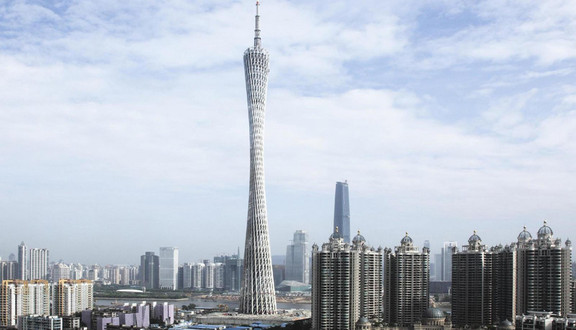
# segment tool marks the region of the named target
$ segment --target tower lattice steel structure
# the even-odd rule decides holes
[[[244,54],[244,62],[250,130],[250,177],[249,200],[244,261],[244,277],[240,300],[240,312],[248,314],[272,314],[276,312],[276,301],[271,258],[265,192],[264,160],[263,156],[264,144],[264,125],[267,84],[269,69],[269,54],[261,45],[259,22],[259,4],[257,1],[256,6],[254,47],[246,50]]]

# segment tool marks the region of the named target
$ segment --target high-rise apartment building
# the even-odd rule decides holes
[[[242,281],[242,269],[243,261],[238,254],[229,256],[225,255],[214,257],[214,263],[222,263],[222,267],[224,268],[224,289],[228,291],[239,291]]]
[[[182,289],[187,289],[192,288],[192,264],[190,263],[184,263],[182,267],[182,281],[181,285]]]
[[[194,263],[192,266],[191,280],[192,282],[192,288],[197,290],[203,288],[204,280],[203,282],[204,271],[204,267],[205,267],[204,263]]]
[[[215,264],[209,260],[204,260],[203,274],[202,275],[203,283],[202,287],[208,289],[213,289],[214,287],[214,282]]]
[[[376,319],[380,318],[382,307],[382,249],[375,250],[366,245],[366,241],[362,235],[358,234],[353,240],[352,244],[345,243],[342,235],[337,228],[331,236],[328,243],[323,244],[320,249],[315,243],[312,248],[312,329],[330,329],[335,330],[342,329],[353,329],[362,315],[368,319]]]
[[[17,325],[18,317],[29,315],[50,315],[50,284],[45,280],[24,281],[20,280],[4,280],[0,289],[0,326],[4,326],[8,327]]]
[[[153,252],[147,252],[143,255],[141,257],[140,269],[139,269],[141,285],[149,289],[159,289],[159,257]]]
[[[468,245],[463,246],[461,252],[455,252],[452,256],[452,264],[453,268],[452,277],[452,320],[455,327],[460,328],[477,328],[494,324],[494,291],[493,286],[495,285],[494,268],[494,254],[487,250],[479,236],[475,233],[468,239]]]
[[[93,291],[93,282],[89,280],[70,280],[62,279],[54,286],[54,314],[61,316],[69,316],[87,309],[92,309],[94,304]]]
[[[493,263],[493,288],[494,292],[493,297],[494,301],[493,306],[494,310],[493,315],[494,323],[506,321],[514,322],[516,315],[517,283],[517,251],[513,244],[504,246],[500,245],[491,248],[490,251],[494,254]]]
[[[308,234],[302,230],[297,230],[294,234],[292,244],[288,245],[287,248],[285,266],[285,279],[309,284],[310,274],[309,267],[310,269],[310,258],[308,250]]]
[[[335,192],[334,220],[334,228],[338,227],[340,232],[343,237],[345,243],[350,243],[350,214],[349,193],[349,189],[347,181],[343,182],[337,182]]]
[[[517,315],[525,314],[529,311],[541,312],[547,311],[560,316],[565,316],[571,312],[570,299],[571,255],[572,247],[568,239],[563,246],[560,238],[554,238],[552,229],[545,223],[537,232],[537,238],[533,240],[530,233],[524,229],[518,237],[517,250],[518,255],[517,276]]]
[[[225,268],[223,263],[214,263],[214,288],[217,289],[224,289],[225,281]]]
[[[33,280],[42,279],[48,279],[49,271],[48,272],[49,260],[49,253],[48,249],[38,248],[33,248],[29,250],[29,259],[30,263],[29,274],[29,279]]]
[[[276,301],[273,277],[268,226],[265,187],[264,158],[264,124],[269,65],[269,52],[262,47],[261,42],[259,22],[259,1],[256,6],[254,47],[247,49],[244,54],[244,62],[249,119],[250,133],[250,174],[248,210],[244,260],[244,273],[239,304],[239,312],[249,314],[272,314],[276,312]]]
[[[61,280],[64,279],[70,279],[70,273],[71,275],[70,267],[66,264],[62,263],[58,262],[60,263],[57,263],[52,266],[52,270],[51,281],[56,283]]]
[[[28,252],[27,247],[24,242],[20,242],[22,243],[18,246],[18,279],[23,280],[28,280],[28,266],[29,268]]]
[[[138,267],[136,266],[124,266],[126,267],[121,267],[120,272],[120,284],[123,285],[132,285],[136,284],[139,280],[138,279]]]
[[[384,278],[384,321],[390,324],[398,324],[399,326],[408,327],[421,320],[422,316],[429,306],[429,286],[430,268],[429,270],[430,253],[429,249],[425,247],[421,251],[413,244],[413,240],[407,234],[402,238],[400,246],[395,247],[394,251],[388,248],[384,250],[385,275]]]
[[[73,279],[81,279],[83,278],[84,266],[80,264],[70,264],[70,278]]]
[[[516,314],[516,300],[517,252],[513,244],[504,246],[499,245],[488,249],[483,245],[479,236],[475,232],[469,239],[469,244],[462,247],[462,251],[457,251],[453,256],[452,301],[452,316],[453,324],[457,327],[473,327],[488,326],[499,324],[504,321],[514,322]]]
[[[4,280],[11,280],[18,279],[19,275],[18,274],[19,269],[17,261],[0,261],[0,283]]]
[[[120,272],[121,267],[117,266],[118,265],[114,265],[112,266],[107,266],[105,267],[107,275],[107,278],[110,283],[116,285],[120,284],[121,277]]]
[[[571,310],[573,313],[576,312],[576,280],[572,278],[570,286],[571,304]]]
[[[159,255],[159,282],[160,288],[164,289],[177,290],[178,261],[178,256],[179,252],[177,247],[161,247]]]

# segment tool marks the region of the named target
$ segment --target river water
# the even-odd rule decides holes
[[[239,304],[238,301],[215,301],[199,299],[196,297],[180,300],[174,300],[152,299],[151,298],[145,299],[133,299],[121,298],[117,299],[95,298],[95,305],[100,306],[107,306],[128,303],[139,303],[144,300],[150,302],[155,301],[159,303],[167,302],[175,305],[175,307],[179,308],[183,305],[187,305],[191,303],[195,304],[198,307],[215,308],[220,304],[224,304],[228,305],[230,309],[238,308]],[[311,304],[305,304],[283,303],[278,302],[277,305],[277,309],[294,309],[311,310]]]

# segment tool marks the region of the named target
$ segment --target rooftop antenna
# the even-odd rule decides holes
[[[255,30],[254,47],[256,48],[260,48],[261,46],[260,28],[259,20],[260,22],[259,10],[260,2],[257,0],[256,3],[256,7],[255,26]]]

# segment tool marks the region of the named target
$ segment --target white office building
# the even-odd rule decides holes
[[[178,281],[178,248],[174,247],[161,247],[159,255],[159,284],[161,289],[167,289],[176,290]]]

